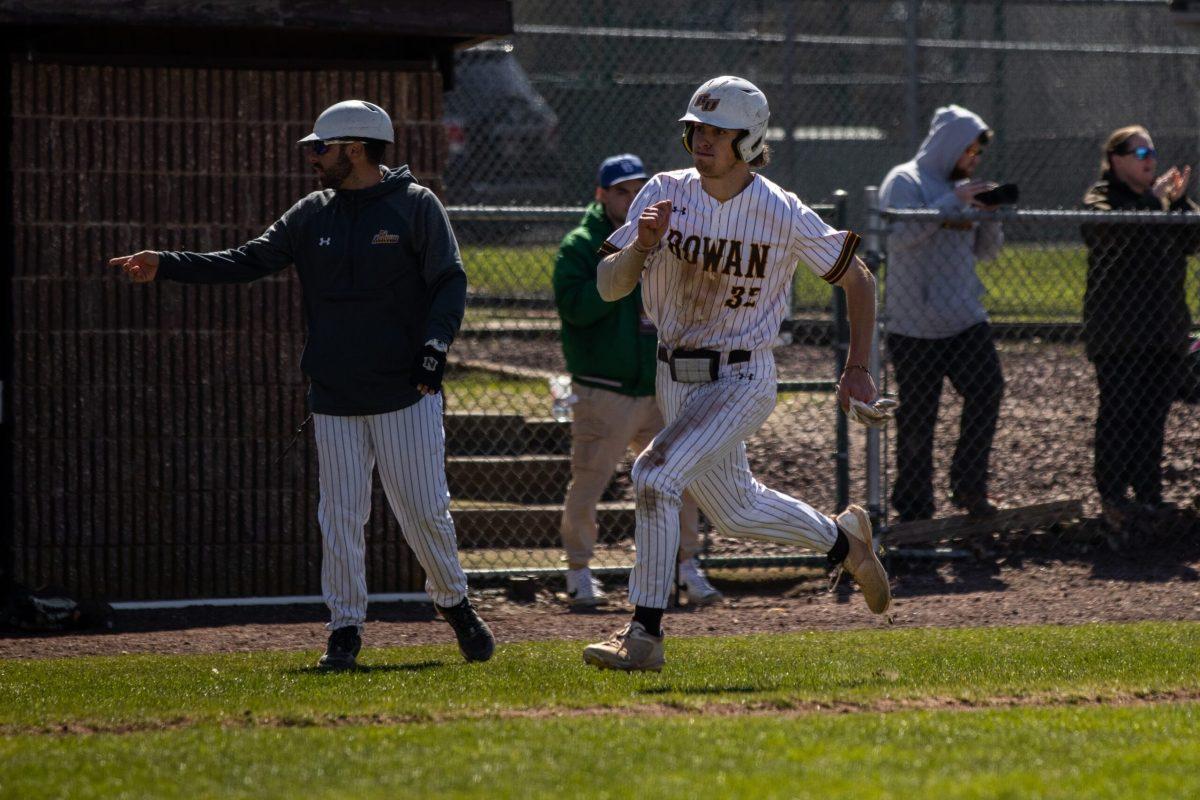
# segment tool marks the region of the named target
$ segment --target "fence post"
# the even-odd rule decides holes
[[[841,513],[850,503],[849,454],[849,432],[848,419],[844,413],[835,413],[836,422],[835,445],[836,511]],[[845,367],[849,346],[849,329],[844,291],[836,286],[832,289],[833,343],[835,366],[835,380],[841,375]],[[834,194],[835,212],[833,226],[839,230],[846,230],[848,226],[848,193],[838,189]]]
[[[0,171],[0,240],[9,244],[0,245],[6,267],[0,281],[0,592],[7,596],[15,582],[16,566],[15,432],[11,417],[15,360],[15,321],[13,317],[14,275],[16,262],[13,204],[13,170],[11,142],[15,125],[13,117],[13,63],[7,59],[0,67],[0,157],[3,161]],[[22,526],[28,526],[27,521],[22,519]]]
[[[864,189],[867,213],[867,221],[864,240],[866,245],[864,259],[871,272],[877,276],[883,262],[885,242],[883,225],[879,204],[879,192],[877,186],[868,186]],[[867,428],[866,437],[867,503],[873,526],[883,518],[881,451],[880,433],[878,429]],[[877,320],[876,329],[873,333],[868,366],[872,375],[881,377],[881,365],[880,338],[882,334],[882,327]],[[877,308],[879,294],[877,289]]]
[[[921,0],[908,0],[905,4],[905,119],[906,123],[905,128],[909,151],[915,151],[921,140],[920,109],[920,50],[918,42],[920,31]]]

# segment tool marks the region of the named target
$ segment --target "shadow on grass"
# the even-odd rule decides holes
[[[747,693],[756,693],[768,691],[775,687],[765,686],[737,685],[739,686],[710,686],[698,687],[676,686],[663,686],[649,687],[638,690],[637,694],[650,695],[660,695],[674,693],[689,695],[713,695]]]
[[[332,675],[348,673],[383,673],[418,672],[446,666],[441,660],[430,660],[403,664],[360,664],[350,670],[332,670],[314,666],[299,667],[285,670],[285,674],[300,675],[306,674],[323,675]]]

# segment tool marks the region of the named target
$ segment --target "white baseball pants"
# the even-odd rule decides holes
[[[412,406],[386,414],[354,416],[313,415],[318,454],[320,496],[318,517],[323,539],[322,592],[331,613],[330,630],[349,625],[364,625],[367,606],[364,527],[370,515],[373,470],[377,464],[384,493],[408,543],[426,574],[426,591],[437,605],[454,606],[466,596],[467,581],[458,559],[455,528],[449,512],[450,497],[444,467],[445,438],[442,423],[442,396],[426,396]]]
[[[771,350],[755,351],[749,362],[732,365],[722,364],[716,381],[701,383],[679,383],[672,380],[668,365],[659,361],[657,376],[657,397],[667,425],[636,460],[632,473],[637,502],[635,537],[637,557],[630,579],[630,601],[637,605],[666,609],[671,591],[680,533],[678,513],[685,487],[721,534],[801,546],[826,554],[837,540],[836,522],[799,500],[768,488],[752,477],[746,454],[745,441],[767,421],[776,403],[776,368]]]

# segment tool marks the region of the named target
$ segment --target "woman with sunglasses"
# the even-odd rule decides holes
[[[1171,506],[1163,501],[1161,465],[1166,419],[1178,387],[1190,323],[1184,288],[1188,256],[1200,246],[1200,219],[1197,225],[1168,225],[1131,222],[1084,224],[1082,233],[1089,252],[1083,323],[1087,357],[1095,366],[1099,390],[1099,407],[1096,424],[1094,474],[1106,521],[1114,531],[1128,533],[1131,523],[1152,518]],[[1191,166],[1158,172],[1157,153],[1148,130],[1141,126],[1126,126],[1111,133],[1102,150],[1100,180],[1085,193],[1084,207],[1093,211],[1200,212],[1200,208],[1184,194],[1191,177]]]

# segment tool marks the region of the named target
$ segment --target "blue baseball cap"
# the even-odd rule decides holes
[[[603,161],[598,170],[597,185],[602,188],[607,189],[614,185],[628,180],[643,179],[647,178],[643,162],[638,156],[628,153],[608,157]]]

